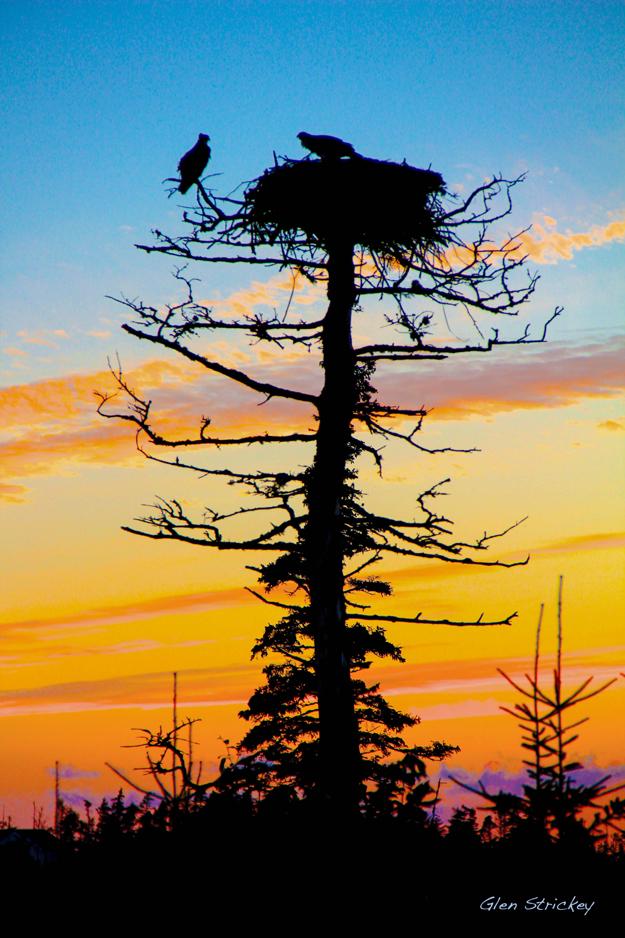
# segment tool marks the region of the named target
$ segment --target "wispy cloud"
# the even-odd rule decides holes
[[[612,432],[625,432],[625,423],[622,421],[618,421],[610,419],[601,422],[597,424],[598,429],[606,430]]]
[[[598,549],[621,549],[625,547],[625,533],[619,532],[596,533],[574,536],[554,541],[539,548],[539,553],[553,553],[589,551],[594,551]]]
[[[281,272],[263,281],[253,281],[249,286],[234,292],[224,298],[209,298],[201,300],[205,305],[211,307],[215,313],[221,316],[234,318],[242,316],[263,307],[280,314],[290,305],[310,306],[323,297],[323,288],[317,284],[312,284],[298,272],[294,274]]]
[[[59,347],[58,339],[66,339],[70,337],[65,329],[39,329],[37,330],[18,330],[17,335],[22,342],[27,345],[33,345],[47,347],[55,349]]]
[[[423,722],[428,722],[437,720],[462,719],[489,716],[501,716],[500,703],[494,698],[480,699],[464,698],[462,700],[451,703],[434,704],[429,706],[420,707],[418,715]]]
[[[383,692],[387,697],[414,696],[416,713],[425,721],[504,715],[498,708],[508,690],[493,661],[484,659],[456,659],[373,669],[370,678],[381,683]],[[133,708],[149,710],[169,707],[171,699],[171,671],[157,671],[109,678],[13,688],[0,692],[0,717],[41,713],[64,713]],[[181,706],[189,710],[205,707],[244,705],[260,676],[260,664],[246,663],[234,667],[228,665],[178,671]],[[597,682],[614,677],[616,668],[605,663],[605,649],[586,649],[568,657],[565,679],[567,683],[579,682],[588,675],[588,661],[594,651],[593,671]],[[497,662],[508,674],[520,677],[531,667],[528,659],[509,657]],[[457,695],[462,698],[435,702],[431,694]]]
[[[380,368],[376,383],[382,400],[433,408],[428,420],[485,417],[512,410],[553,408],[571,405],[584,399],[617,397],[625,391],[625,376],[622,363],[625,352],[625,339],[579,345],[555,344],[522,350],[501,348],[487,356],[457,358],[433,364],[425,362],[419,369],[404,367],[393,370]],[[137,459],[132,426],[97,417],[94,390],[114,391],[114,382],[109,372],[101,371],[11,386],[0,390],[0,414],[5,438],[1,443],[0,498],[14,502],[23,501],[26,493],[21,480],[29,476],[62,474],[70,464],[129,465]],[[199,416],[210,416],[214,436],[314,429],[312,409],[291,401],[273,400],[259,407],[258,395],[182,363],[154,359],[134,368],[126,375],[132,387],[154,401],[157,431],[174,438],[197,437]],[[254,373],[278,384],[309,390],[318,388],[320,377],[317,359],[309,354],[283,359],[273,353],[255,354]],[[622,428],[617,421],[605,421],[600,427],[614,432]],[[121,397],[110,404],[110,408],[125,407]]]
[[[527,254],[532,261],[541,264],[553,264],[563,260],[571,260],[575,252],[592,247],[598,247],[612,242],[625,239],[625,216],[621,216],[603,226],[595,225],[585,231],[577,232],[570,231],[558,232],[556,219],[544,214],[533,225],[531,230],[522,234],[518,238],[520,254]]]
[[[532,667],[530,658],[509,656],[495,662],[491,658],[460,659],[404,664],[400,667],[383,666],[372,669],[371,676],[380,681],[384,693],[389,696],[424,695],[428,696],[435,693],[462,695],[462,701],[468,699],[479,701],[479,708],[485,707],[493,716],[498,709],[493,706],[494,696],[484,702],[484,693],[500,692],[502,697],[508,693],[508,686],[497,670],[497,666],[510,675],[521,679]],[[618,674],[617,666],[611,661],[611,656],[622,654],[625,649],[606,648],[584,649],[568,654],[565,669],[565,683],[585,680],[590,666],[596,681],[609,680]],[[543,665],[547,674],[551,665],[551,656],[545,653]],[[457,701],[451,700],[449,718],[454,715]],[[440,708],[435,719],[447,718],[447,712]]]
[[[6,621],[0,625],[0,633],[4,635],[27,631],[78,627],[82,629],[92,625],[105,625],[169,614],[183,615],[218,608],[236,605],[246,605],[256,602],[249,592],[241,588],[215,590],[210,592],[167,596],[82,610],[78,613],[41,618]]]
[[[441,772],[441,778],[447,778],[451,775],[473,787],[477,787],[481,781],[486,790],[493,792],[505,791],[519,795],[523,794],[523,785],[530,783],[526,771],[510,772],[495,764],[489,763],[479,772],[472,772],[459,767],[450,768],[443,766]],[[570,774],[577,784],[590,786],[609,774],[613,784],[625,780],[625,765],[616,763],[605,766],[598,766],[591,756],[584,759],[582,755],[584,763],[582,768],[576,770]]]
[[[4,434],[0,447],[0,497],[12,502],[23,501],[26,489],[14,481],[38,475],[57,475],[66,472],[69,464],[129,465],[140,459],[134,447],[134,428],[120,421],[106,421],[96,414],[95,389],[110,393],[116,390],[109,372],[96,372],[8,387],[0,390],[0,413]],[[209,389],[207,394],[206,376],[184,365],[152,360],[134,369],[125,375],[130,385],[148,398],[155,398],[156,431],[173,439],[196,438],[201,414],[211,417],[211,432],[216,436],[255,434],[262,430],[275,432],[305,429],[311,425],[310,408],[285,400],[272,400],[259,409],[259,398],[244,388],[232,386],[227,394],[223,394],[223,382],[208,378]],[[312,370],[312,363],[297,367],[294,385],[307,383],[307,369]],[[109,411],[125,411],[125,403],[122,395],[107,404]],[[288,379],[288,365],[276,371]]]
[[[2,474],[9,477],[30,477],[38,475],[58,475],[64,472],[68,463],[88,463],[129,465],[138,460],[138,456],[133,446],[131,434],[121,426],[103,425],[99,427],[79,428],[65,432],[39,434],[30,438],[0,443],[0,457],[2,461]]]
[[[5,483],[0,483],[0,499],[10,503],[19,504],[25,502],[28,491],[27,487],[21,485]]]
[[[91,778],[95,778],[99,777],[101,773],[97,771],[90,771],[79,769],[71,765],[65,764],[58,768],[59,777],[65,780],[70,780]],[[55,777],[57,770],[55,767],[48,767],[47,771],[50,776]]]
[[[613,398],[625,393],[625,371],[623,367],[625,339],[618,337],[606,343],[592,343],[582,346],[555,343],[534,350],[502,349],[487,357],[439,362],[435,370],[426,363],[416,372],[405,368],[375,381],[387,400],[423,403],[433,408],[429,419],[460,419],[473,416],[482,417],[512,410],[562,407],[590,398]]]
[[[171,672],[164,671],[129,675],[117,678],[62,683],[36,687],[19,688],[0,692],[0,716],[81,712],[97,710],[126,709],[158,709],[171,707]],[[181,709],[233,705],[244,705],[260,670],[250,663],[235,668],[224,667],[178,671]]]
[[[93,338],[102,339],[106,339],[110,338],[112,334],[110,330],[89,330],[86,334]]]
[[[389,570],[382,575],[383,579],[388,578],[398,590],[409,588],[414,584],[415,588],[423,581],[429,582],[466,576],[473,578],[482,575],[488,576],[491,572],[488,567],[474,566],[468,569],[461,564],[433,564],[424,560],[422,563]],[[572,553],[593,552],[600,549],[613,550],[622,550],[625,546],[625,533],[618,532],[599,532],[563,538],[533,547],[531,551],[532,556]],[[499,559],[506,560],[518,559],[518,553],[498,554]]]
[[[80,416],[93,416],[96,407],[95,390],[112,391],[116,388],[109,371],[103,370],[84,374],[71,374],[63,377],[10,386],[0,389],[0,415],[3,431],[29,429],[38,426],[56,425],[56,420],[65,423]],[[146,362],[131,371],[131,378],[138,383],[153,387],[169,382],[181,382],[193,380],[190,370],[176,363],[156,360]]]

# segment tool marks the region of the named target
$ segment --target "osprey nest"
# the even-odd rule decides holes
[[[434,171],[415,168],[405,163],[400,164],[357,156],[349,159],[307,159],[282,163],[268,170],[247,190],[245,197],[254,231],[260,242],[294,237],[298,229],[327,247],[329,242],[344,240],[379,252],[431,248],[448,243],[442,222],[444,213],[439,198],[446,191],[443,177]]]

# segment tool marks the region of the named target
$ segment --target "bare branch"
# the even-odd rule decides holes
[[[482,613],[476,620],[461,620],[439,619],[424,618],[421,613],[411,617],[407,617],[392,615],[381,615],[354,613],[355,614],[348,613],[346,618],[371,621],[384,621],[396,623],[411,623],[454,626],[456,627],[491,626],[511,625],[513,619],[518,616],[518,612],[514,612],[503,618],[496,620],[484,620]]]
[[[140,339],[160,345],[178,353],[189,360],[201,365],[206,369],[222,375],[253,390],[257,391],[267,396],[267,398],[280,397],[317,405],[318,396],[280,387],[269,383],[257,381],[238,369],[230,368],[218,362],[210,360],[175,341],[167,339],[164,335],[155,335],[147,333],[128,324],[123,324],[122,329]]]

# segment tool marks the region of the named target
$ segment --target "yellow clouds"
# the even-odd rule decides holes
[[[620,341],[583,346],[550,346],[525,352],[500,350],[486,357],[437,363],[434,370],[426,364],[386,373],[382,366],[376,381],[382,399],[411,406],[423,404],[433,408],[433,418],[483,417],[508,410],[565,406],[583,398],[616,396],[624,390],[622,360],[624,345]],[[0,499],[10,502],[24,501],[26,490],[21,480],[37,475],[60,475],[76,464],[126,465],[136,460],[132,425],[98,418],[94,390],[114,391],[114,381],[105,370],[10,386],[0,391],[0,421],[4,432],[0,440]],[[197,437],[201,416],[209,417],[213,437],[314,430],[311,408],[291,401],[272,400],[264,405],[257,394],[175,357],[167,360],[149,360],[127,372],[129,384],[147,399],[152,399],[156,432],[173,439]],[[317,356],[300,346],[282,348],[264,344],[245,345],[242,335],[229,342],[232,333],[210,342],[202,332],[197,338],[197,348],[209,357],[248,370],[258,379],[307,392],[318,390],[322,377]],[[282,273],[219,299],[206,301],[220,317],[251,315],[260,306],[283,312],[290,303],[290,315],[297,317],[296,305],[305,306],[308,318],[315,317],[311,306],[323,299],[323,285],[311,285],[303,277]],[[589,244],[598,244],[625,236],[625,220],[577,235],[558,235],[553,218],[546,217],[530,240],[519,245],[519,250],[531,250],[539,262],[549,262],[552,247],[560,257]],[[47,345],[66,336],[62,329],[39,334],[19,333],[24,343]],[[598,425],[603,431],[623,430],[619,422],[610,420]],[[111,410],[125,408],[121,397],[109,404]],[[367,322],[366,317],[358,317],[357,329]],[[561,239],[569,239],[573,247],[567,249]]]
[[[0,453],[2,460],[2,473],[8,476],[22,477],[64,474],[69,463],[128,463],[137,458],[128,431],[123,427],[99,426],[73,429],[66,432],[40,433],[17,440],[0,444]],[[5,489],[0,487],[0,498]]]
[[[300,274],[281,273],[271,277],[266,281],[253,281],[249,287],[234,292],[224,299],[210,299],[203,302],[221,316],[234,318],[248,315],[257,307],[268,307],[280,314],[290,304],[309,306],[323,297],[323,288],[317,284],[312,284]]]
[[[535,220],[530,229],[517,235],[503,247],[495,242],[485,241],[476,248],[452,246],[446,253],[446,261],[452,266],[470,265],[480,261],[487,264],[500,262],[504,254],[510,259],[519,259],[527,257],[536,264],[554,264],[562,260],[571,260],[575,253],[586,248],[603,246],[614,241],[621,241],[625,239],[625,215],[619,217],[605,225],[595,225],[584,231],[578,232],[568,231],[564,233],[558,231],[556,218],[544,214]]]
[[[4,483],[0,483],[0,500],[2,500],[14,503],[20,503],[24,501],[27,491],[26,486]]]
[[[598,429],[606,430],[612,432],[625,432],[625,423],[621,421],[612,420],[611,418],[607,420],[603,421],[598,424]]]
[[[518,236],[519,254],[527,254],[532,261],[541,264],[553,264],[562,259],[571,260],[575,252],[590,247],[597,247],[613,241],[625,239],[625,217],[620,217],[604,226],[595,225],[586,231],[560,233],[557,229],[557,223],[552,217],[544,215],[541,222],[534,223],[531,230]]]
[[[0,695],[0,717],[22,714],[74,712],[135,707],[150,708],[165,706],[171,694],[171,669],[180,670],[187,701],[208,706],[245,701],[258,679],[260,665],[249,663],[240,655],[242,647],[236,606],[248,620],[250,606],[258,603],[243,589],[220,588],[205,592],[162,596],[84,608],[79,611],[30,619],[8,621],[0,626],[3,650],[0,659],[6,677]],[[209,666],[197,669],[199,661]]]
[[[114,391],[114,383],[109,372],[99,371],[80,375],[70,375],[55,379],[47,379],[23,385],[16,385],[0,389],[0,420],[3,430],[22,428],[29,430],[40,425],[49,425],[57,421],[64,423],[70,418],[79,416],[95,409],[94,390]],[[147,363],[133,371],[133,379],[144,382],[161,383],[168,377],[182,377],[184,373],[182,367],[159,361]]]
[[[0,498],[10,501],[22,501],[26,490],[23,486],[14,484],[12,480],[35,475],[53,475],[65,472],[69,463],[86,462],[129,462],[135,458],[132,435],[124,425],[106,423],[96,415],[95,389],[113,391],[113,379],[107,371],[83,375],[74,375],[8,387],[0,390],[0,421],[3,431],[0,447]],[[179,383],[188,379],[188,373],[178,366],[156,361],[147,363],[133,371],[132,379],[155,386],[166,381]]]
[[[0,446],[0,500],[22,502],[26,489],[14,481],[31,476],[64,474],[72,464],[126,465],[137,459],[132,425],[119,421],[106,421],[97,415],[94,391],[113,392],[116,388],[109,372],[95,372],[13,386],[0,390],[0,420],[3,430]],[[153,360],[131,370],[126,376],[130,386],[148,399],[154,398],[155,430],[174,439],[197,437],[201,415],[211,416],[211,428],[218,437],[234,433],[305,429],[310,421],[307,409],[289,401],[273,401],[260,409],[258,395],[188,364]],[[126,406],[122,395],[110,402],[107,409],[124,411]],[[299,366],[294,383],[302,382],[302,370]]]

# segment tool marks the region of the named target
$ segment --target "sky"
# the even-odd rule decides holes
[[[502,560],[532,555],[528,566],[506,571],[417,564],[388,565],[395,611],[406,616],[421,608],[432,616],[520,612],[511,627],[487,630],[394,626],[388,635],[404,647],[407,664],[375,670],[392,702],[422,716],[414,741],[442,739],[462,747],[451,768],[518,775],[521,757],[516,726],[497,708],[513,699],[496,667],[521,675],[528,666],[540,602],[546,603],[546,655],[553,651],[557,578],[564,575],[565,645],[569,678],[609,679],[624,671],[625,417],[624,376],[625,124],[625,4],[614,2],[271,2],[5,2],[2,6],[0,109],[4,131],[0,178],[4,208],[0,222],[0,505],[3,553],[0,622],[0,812],[29,824],[33,801],[51,815],[54,762],[62,766],[64,797],[76,805],[117,789],[105,760],[130,771],[143,764],[133,727],[167,725],[172,671],[177,670],[183,711],[194,718],[208,773],[243,728],[236,714],[259,681],[260,664],[248,660],[251,645],[267,621],[267,610],[243,589],[254,584],[245,559],[135,538],[121,531],[157,494],[182,496],[189,505],[228,504],[234,493],[141,460],[127,426],[96,417],[94,390],[108,388],[107,358],[118,353],[135,385],[152,394],[168,428],[186,429],[209,407],[220,428],[299,425],[308,416],[285,406],[257,412],[252,399],[121,333],[125,310],[110,297],[140,297],[159,306],[178,297],[171,259],[137,251],[155,229],[179,232],[182,200],[168,197],[164,182],[201,131],[211,135],[211,184],[225,193],[260,174],[276,154],[302,157],[298,131],[339,134],[366,155],[433,167],[461,195],[495,173],[527,177],[515,190],[509,231],[520,231],[529,264],[541,277],[526,318],[538,331],[557,304],[565,311],[550,329],[549,343],[381,373],[376,385],[387,398],[431,406],[423,443],[479,448],[479,453],[425,459],[389,446],[384,480],[363,463],[362,479],[373,504],[399,509],[425,487],[451,475],[444,510],[474,537],[529,517],[496,547]],[[291,282],[285,273],[204,265],[199,294],[223,314],[285,306]],[[625,680],[587,704],[590,720],[576,745],[584,763],[623,770]],[[295,355],[277,356],[237,344],[217,349],[224,358],[283,380],[315,383],[317,366]],[[300,283],[294,299],[298,315],[323,310],[321,292]],[[370,337],[379,331],[373,307],[356,324],[357,335]],[[295,447],[284,459],[306,459]]]

